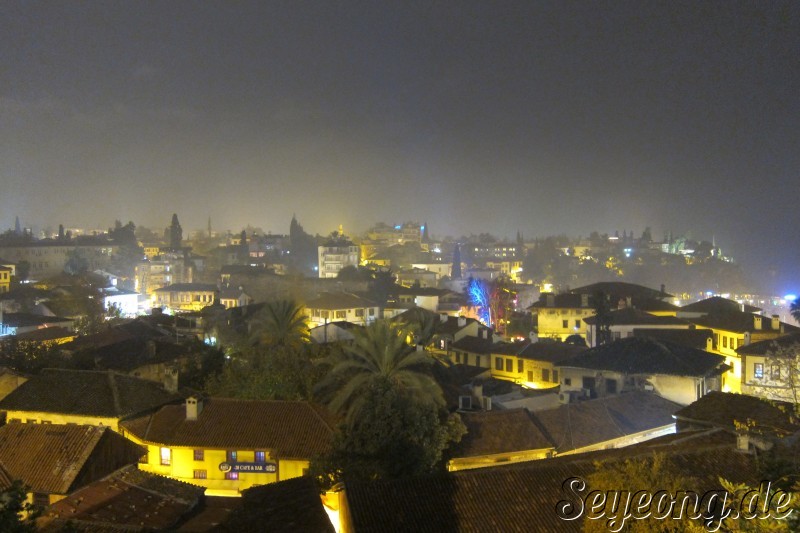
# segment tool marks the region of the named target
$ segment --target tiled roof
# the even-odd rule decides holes
[[[562,486],[566,479],[577,476],[585,479],[595,471],[595,460],[621,461],[635,456],[651,457],[659,438],[620,450],[610,450],[514,464],[508,466],[459,471],[453,473],[374,482],[348,483],[345,490],[352,527],[358,532],[454,532],[481,533],[489,531],[524,532],[582,531],[581,520],[569,521],[560,520],[555,511],[556,505],[566,497]],[[703,445],[702,439],[686,439],[676,444],[670,434],[671,445],[657,447],[665,456],[666,468],[698,481],[696,485],[686,488],[702,494],[708,490],[721,488],[719,482],[720,475],[734,482],[758,483],[753,457],[736,451],[729,442]],[[641,487],[624,487],[632,491]],[[586,494],[593,488],[587,487]]]
[[[636,309],[629,307],[612,311],[609,313],[610,325],[654,325],[677,326],[683,326],[688,329],[690,323],[686,320],[670,316],[658,316]],[[591,316],[584,319],[584,322],[590,325],[595,325],[597,321],[597,316]]]
[[[533,415],[540,423],[560,454],[565,452],[633,434],[666,426],[675,422],[671,415],[679,409],[680,405],[649,392],[631,392],[587,401],[567,403],[553,409],[538,411]]]
[[[789,403],[762,399],[748,395],[713,391],[707,394],[698,400],[676,412],[676,418],[705,426],[734,429],[736,421],[742,423],[751,420],[756,424],[753,429],[758,432],[775,433],[781,435],[790,434],[800,430],[800,424],[792,418],[793,406]]]
[[[592,304],[591,299],[588,301],[586,306],[582,306],[583,300],[580,294],[567,293],[555,294],[546,293],[541,295],[540,299],[528,308],[530,310],[535,311],[541,308],[576,308],[592,309]],[[548,305],[548,298],[552,299],[553,305]]]
[[[505,355],[517,355],[525,349],[530,343],[530,341],[527,340],[519,342],[498,342],[493,344],[490,351],[492,354]]]
[[[80,489],[48,507],[43,518],[37,520],[38,531],[51,532],[63,531],[68,522],[79,531],[101,531],[107,529],[111,531],[161,531],[170,529],[178,523],[184,515],[198,506],[205,488],[141,471],[134,465],[130,465]]]
[[[16,340],[27,341],[39,342],[66,338],[71,337],[75,337],[77,334],[61,326],[56,326],[52,327],[46,327],[15,335]]]
[[[742,346],[737,349],[737,353],[749,355],[764,355],[776,349],[792,347],[796,347],[796,352],[800,354],[800,332],[792,332],[792,333],[767,340],[756,342],[749,345]]]
[[[663,312],[667,311],[672,312],[676,312],[680,310],[680,307],[659,299],[645,299],[647,300],[642,300],[637,303],[637,308],[646,312]]]
[[[713,314],[723,314],[731,312],[740,312],[744,310],[744,312],[753,313],[761,310],[760,308],[748,305],[744,306],[733,300],[715,296],[689,304],[682,306],[679,310],[698,313]]]
[[[527,344],[522,351],[519,352],[518,356],[526,359],[540,361],[555,363],[559,363],[568,360],[577,355],[586,351],[587,347],[560,342],[553,342],[546,340],[540,340],[539,342]]]
[[[328,450],[333,434],[333,420],[324,408],[308,402],[296,401],[265,401],[213,398],[204,400],[202,410],[196,421],[187,420],[185,405],[166,405],[154,413],[129,420],[120,425],[143,441],[174,446],[189,446],[222,449],[261,449],[273,451],[281,458],[299,458],[308,459]]]
[[[129,446],[121,456],[128,455],[129,461],[135,461],[143,450],[106,427],[83,425],[65,425],[10,423],[0,427],[0,462],[14,479],[20,479],[34,491],[55,494],[66,494],[74,489],[85,465],[104,437],[108,434],[108,438],[119,440],[120,444]],[[109,460],[105,458],[100,468],[113,468]]]
[[[702,377],[715,372],[725,361],[724,357],[677,344],[645,337],[630,337],[590,349],[562,364],[565,367],[612,371],[628,374],[659,374]]]
[[[311,309],[324,309],[328,310],[360,308],[373,307],[377,307],[377,304],[373,302],[352,293],[344,292],[323,292],[316,298],[306,303],[306,308]]]
[[[572,289],[570,292],[574,294],[588,294],[593,295],[600,291],[613,298],[618,298],[631,297],[635,299],[650,299],[654,298],[661,299],[671,297],[670,294],[641,285],[623,282],[600,282]]]
[[[701,317],[689,319],[692,323],[704,327],[740,333],[748,332],[753,333],[763,332],[778,333],[787,333],[800,330],[799,328],[783,322],[778,322],[778,328],[773,328],[771,317],[753,314],[754,313],[736,311],[717,315],[708,315]],[[761,323],[761,328],[756,328],[756,323],[759,319]]]
[[[122,418],[147,411],[169,402],[178,401],[180,397],[163,389],[160,384],[150,381],[111,372],[58,369],[45,369],[12,392],[0,401],[0,410],[8,410],[55,413],[88,416]]]
[[[5,326],[14,327],[21,327],[44,326],[51,324],[55,324],[72,323],[72,320],[69,318],[53,316],[47,316],[30,313],[3,313],[2,322]]]
[[[472,353],[485,354],[491,353],[493,344],[492,340],[471,336],[466,336],[451,344],[451,348],[457,350],[461,350]]]
[[[466,412],[460,414],[461,418],[467,429],[467,433],[463,437],[454,452],[456,458],[553,448],[553,444],[544,434],[534,419],[526,409],[513,409],[509,410],[494,410],[470,413]]]
[[[706,350],[708,339],[713,339],[713,331],[709,329],[702,329],[648,328],[634,328],[633,333],[635,337],[649,337],[661,341],[665,341],[697,349]]]
[[[253,531],[262,531],[274,533],[334,533],[334,528],[322,504],[319,488],[313,478],[304,476],[252,488],[245,491],[242,496],[241,506],[229,515],[228,519],[221,523],[214,531],[239,533]]]
[[[156,289],[154,292],[189,292],[206,291],[215,292],[218,290],[217,286],[213,284],[193,283],[179,283]]]

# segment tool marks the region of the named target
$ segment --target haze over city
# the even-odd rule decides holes
[[[797,293],[800,234],[796,231],[799,184],[800,5],[795,2],[546,3],[461,1],[385,3],[354,2],[132,3],[4,3],[0,8],[0,215],[0,230],[10,228],[18,215],[25,225],[107,227],[116,219],[156,228],[167,227],[172,213],[179,213],[185,228],[204,228],[210,216],[215,227],[238,230],[249,224],[284,234],[294,213],[309,232],[325,234],[342,224],[348,232],[362,231],[375,222],[426,221],[435,236],[488,232],[512,239],[519,229],[527,238],[565,233],[571,236],[651,229],[657,240],[667,231],[712,239],[772,290]]]

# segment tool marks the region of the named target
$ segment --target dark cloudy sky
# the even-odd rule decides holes
[[[572,235],[652,228],[657,239],[667,231],[711,239],[781,290],[798,290],[800,174],[800,3],[793,1],[704,2],[434,1],[412,2],[254,1],[250,2],[1,2],[0,12],[0,228],[12,227],[15,214],[27,225],[109,227],[116,218],[162,229],[176,211],[185,229],[204,227],[210,215],[215,227],[237,230],[247,224],[285,233],[293,212],[309,232],[327,233],[340,223],[354,233],[376,222],[427,221],[435,236],[489,232],[513,238],[518,228],[528,237],[561,233]]]

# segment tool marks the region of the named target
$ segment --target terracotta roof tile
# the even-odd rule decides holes
[[[121,426],[144,441],[175,446],[187,446],[222,449],[262,449],[274,451],[280,458],[309,458],[327,451],[333,435],[333,420],[322,407],[307,402],[295,401],[266,401],[213,398],[203,400],[203,407],[196,421],[187,420],[185,405],[166,405],[154,413],[122,422]]]
[[[0,401],[0,409],[120,418],[148,411],[166,403],[179,400],[180,396],[168,392],[159,384],[154,382],[111,372],[85,371],[61,369],[45,369],[12,392]]]
[[[454,452],[454,457],[466,457],[541,449],[554,448],[553,444],[545,435],[529,412],[525,409],[512,409],[510,410],[495,410],[471,413],[465,412],[460,415],[468,433],[464,436]]]

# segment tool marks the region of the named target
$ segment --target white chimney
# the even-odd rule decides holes
[[[460,316],[458,318],[458,327],[465,327],[466,325],[466,317]]]
[[[440,322],[442,323],[446,323],[447,321],[448,316],[446,313],[442,313],[438,316],[440,317]]]
[[[781,330],[780,329],[780,322],[779,315],[775,314],[773,314],[771,318],[771,329],[775,331]]]
[[[761,330],[762,328],[762,317],[758,315],[754,315],[754,329],[757,330]]]
[[[196,421],[201,413],[203,408],[203,404],[202,400],[196,397],[192,396],[186,399],[186,420],[192,421]]]
[[[589,295],[587,294],[581,294],[581,304],[580,304],[582,308],[586,308],[589,307]]]

